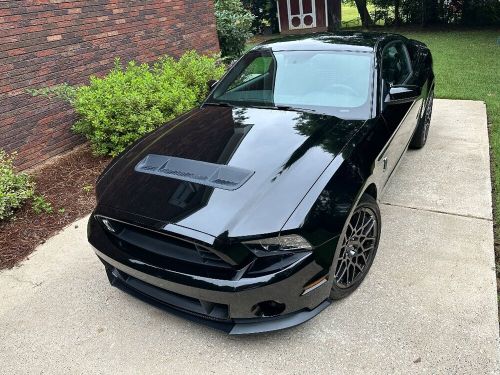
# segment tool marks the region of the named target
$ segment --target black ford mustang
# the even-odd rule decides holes
[[[96,191],[98,204],[89,221],[88,238],[105,267],[111,283],[141,298],[192,319],[199,320],[234,334],[269,331],[297,325],[313,317],[335,300],[349,295],[360,285],[372,265],[379,243],[381,220],[377,199],[409,146],[420,148],[425,145],[431,117],[434,83],[431,54],[424,44],[396,35],[368,33],[343,33],[287,37],[259,45],[242,57],[213,88],[203,105],[165,125],[137,142],[112,162],[99,178]]]

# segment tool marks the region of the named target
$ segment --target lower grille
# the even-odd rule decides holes
[[[203,318],[218,321],[229,321],[229,310],[227,305],[210,302],[189,297],[165,290],[144,282],[114,268],[111,271],[111,276],[117,279],[128,287],[138,292],[156,300],[173,308],[203,317]]]

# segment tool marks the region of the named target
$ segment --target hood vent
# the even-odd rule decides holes
[[[136,165],[135,171],[143,173],[151,174],[199,184],[227,190],[235,190],[242,186],[254,173],[253,171],[235,167],[175,157],[151,154],[149,154]]]

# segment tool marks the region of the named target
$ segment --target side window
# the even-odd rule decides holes
[[[382,77],[387,86],[394,85],[403,84],[411,74],[411,66],[406,49],[401,41],[391,44],[384,49],[382,56]]]
[[[272,78],[272,74],[268,77],[266,77],[272,68],[272,64],[273,60],[271,56],[259,56],[252,61],[239,75],[233,82],[228,89],[229,90],[235,89],[243,84],[253,80],[259,77],[266,78]]]

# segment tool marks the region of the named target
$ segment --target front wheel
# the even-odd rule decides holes
[[[411,142],[410,147],[415,149],[419,149],[423,147],[426,143],[430,126],[432,114],[433,104],[433,91],[429,95],[429,96],[425,110],[424,116],[419,122],[416,129]]]
[[[381,225],[381,220],[380,211],[375,199],[369,195],[364,194],[362,197],[348,223],[334,258],[333,284],[330,294],[330,298],[336,300],[347,297],[350,294],[361,284],[368,272],[374,260],[378,247],[380,237]]]

